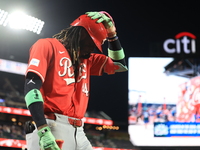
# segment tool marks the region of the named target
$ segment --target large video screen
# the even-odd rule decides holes
[[[200,77],[192,72],[194,68],[190,68],[186,65],[190,63],[186,60],[177,62],[173,64],[175,58],[165,57],[130,57],[128,61],[129,69],[128,79],[129,115],[129,129],[128,127],[131,142],[136,146],[200,146],[200,115],[199,111],[200,103],[199,104],[200,96]]]

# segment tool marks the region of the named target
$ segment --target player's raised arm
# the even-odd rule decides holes
[[[120,43],[119,39],[117,35],[115,24],[112,18],[108,13],[104,11],[99,11],[101,12],[86,12],[87,15],[93,19],[98,19],[97,22],[98,23],[103,23],[107,31],[108,50],[108,56],[113,60],[114,64],[118,66],[118,69],[114,71],[116,72],[124,72],[128,70],[127,65],[126,67],[125,56],[124,51]]]

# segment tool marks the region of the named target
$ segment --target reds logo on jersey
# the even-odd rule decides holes
[[[68,85],[75,82],[74,76],[74,72],[71,60],[69,58],[65,57],[64,57],[60,59],[59,65],[63,68],[62,71],[58,71],[58,74],[60,77],[64,77],[66,74],[67,76],[68,77],[63,79],[65,80],[67,85]],[[82,63],[79,68],[79,73],[77,82],[79,82],[83,79],[86,79],[86,64]]]

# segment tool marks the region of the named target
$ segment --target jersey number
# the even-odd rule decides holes
[[[82,92],[86,94],[86,96],[89,96],[89,92],[87,86],[87,84],[85,82],[82,87]]]

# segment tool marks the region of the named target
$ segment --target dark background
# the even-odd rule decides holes
[[[40,38],[50,37],[64,28],[68,27],[70,23],[80,15],[88,11],[99,11],[104,10],[111,14],[115,22],[119,38],[125,51],[127,63],[128,65],[128,57],[151,56],[160,56],[162,50],[152,48],[151,45],[156,43],[160,43],[166,39],[172,38],[177,34],[185,31],[193,33],[198,37],[200,34],[199,27],[200,23],[199,18],[200,11],[198,1],[180,1],[176,0],[172,1],[162,1],[150,0],[142,1],[120,0],[102,0],[98,1],[94,0],[61,0],[57,1],[53,0],[0,0],[0,8],[10,13],[16,9],[22,9],[29,15],[36,17],[45,22],[45,24],[41,35],[37,35],[28,31],[23,31],[13,30],[7,27],[0,26],[0,58],[18,61],[27,63],[28,59],[28,52],[31,45]],[[112,118],[117,123],[122,122],[127,124],[128,108],[128,72],[108,76],[106,74],[101,77],[92,77],[91,82],[91,95],[88,110],[102,110]],[[104,46],[104,52],[107,52],[106,43]],[[23,87],[23,82],[18,84]]]

